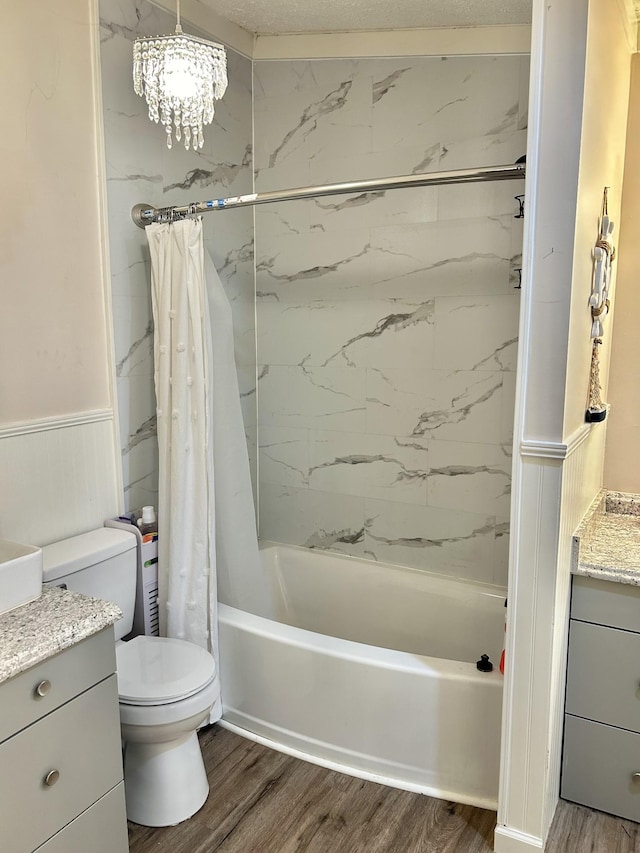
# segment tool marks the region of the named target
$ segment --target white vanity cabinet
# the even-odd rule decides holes
[[[629,819],[640,822],[640,586],[574,575],[572,593],[561,792],[563,798]]]
[[[115,671],[115,647],[113,627],[106,628],[0,683],[0,850],[4,853],[119,853],[128,852],[120,734],[118,695]]]

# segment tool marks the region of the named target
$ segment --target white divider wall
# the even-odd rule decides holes
[[[548,6],[540,0],[534,0],[523,293],[520,333],[527,344],[520,349],[516,411],[512,514],[513,534],[509,578],[509,609],[498,824],[494,843],[497,853],[543,850],[558,800],[570,582],[569,572],[571,535],[601,485],[605,435],[604,425],[582,426],[587,393],[590,319],[587,302],[592,279],[587,273],[595,240],[603,186],[610,186],[610,214],[618,222],[629,81],[627,63],[634,45],[622,5],[601,0],[573,0]],[[606,400],[606,368],[602,378]],[[607,363],[607,341],[602,360]]]

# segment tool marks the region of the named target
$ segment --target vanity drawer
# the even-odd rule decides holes
[[[110,677],[0,745],[0,825],[9,844],[3,844],[3,853],[30,853],[122,780],[122,765],[119,732],[119,711],[116,675]],[[58,779],[47,775],[57,770]]]
[[[634,731],[640,732],[640,634],[573,620],[570,623],[569,650],[567,677],[566,708],[567,713],[576,715]]]
[[[574,576],[572,585],[571,618],[618,628],[629,631],[640,632],[640,587],[630,584],[599,580],[583,576]]]
[[[635,821],[640,821],[640,781],[633,780],[633,775],[640,772],[640,735],[566,714],[565,719],[565,729],[561,796],[566,799]]]
[[[97,802],[50,839],[37,849],[36,853],[90,853],[128,853],[128,837],[125,810],[124,783],[120,783]]]
[[[116,668],[113,628],[108,628],[40,663],[2,684],[2,701],[0,709],[0,742],[49,713],[114,672]]]

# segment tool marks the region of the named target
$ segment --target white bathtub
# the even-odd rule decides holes
[[[260,548],[273,590],[273,620],[221,604],[219,615],[223,724],[239,733],[308,760],[367,779],[460,802],[494,809],[497,803],[502,683],[497,666],[503,642],[504,589],[302,548],[265,543]],[[485,652],[496,665],[492,674],[478,673],[474,662]]]

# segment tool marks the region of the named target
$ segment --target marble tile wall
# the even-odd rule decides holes
[[[520,266],[522,234],[514,195],[523,191],[522,183],[503,183],[368,193],[256,207],[256,238],[260,534],[263,538],[351,554],[486,582],[506,584],[511,455],[519,301],[516,268]],[[254,62],[254,127],[256,190],[513,162],[526,151],[528,62],[520,56]]]
[[[149,268],[145,234],[131,223],[130,210],[136,202],[148,202],[158,207],[200,199],[252,192],[252,61],[228,50],[229,86],[224,98],[217,106],[214,124],[205,131],[205,146],[197,154],[176,143],[170,152],[166,147],[163,128],[148,121],[146,103],[133,92],[131,77],[132,41],[137,36],[173,32],[176,20],[146,0],[100,0],[101,62],[107,169],[108,209],[118,397],[126,507],[133,508],[157,501],[157,454]],[[232,304],[237,364],[252,471],[255,479],[256,464],[255,315],[253,239],[253,211],[239,210],[211,215],[205,222],[205,239]]]

